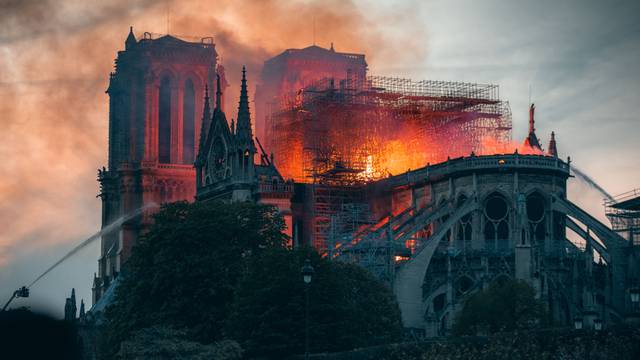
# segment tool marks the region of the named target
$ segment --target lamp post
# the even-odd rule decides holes
[[[633,310],[635,311],[640,300],[640,288],[636,287],[634,287],[629,290],[631,301],[633,306]]]
[[[301,272],[305,286],[305,360],[309,360],[309,288],[314,272],[314,268],[313,268],[309,259],[306,259],[302,268]]]
[[[602,330],[602,320],[598,318],[597,318],[593,320],[594,329],[595,331],[599,331]]]
[[[631,302],[631,307],[628,313],[626,321],[631,324],[637,325],[639,322],[638,306],[640,301],[640,288],[634,284],[634,286],[630,287],[628,290]]]
[[[580,316],[574,318],[574,326],[576,330],[581,330],[583,327],[583,321],[582,317],[578,317]]]

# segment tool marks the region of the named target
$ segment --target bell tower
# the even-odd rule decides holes
[[[193,201],[195,194],[195,172],[193,164],[198,150],[205,89],[215,89],[217,54],[212,38],[204,38],[197,42],[186,41],[169,35],[154,38],[147,32],[138,40],[131,29],[125,42],[125,50],[119,51],[115,63],[115,70],[110,75],[108,88],[106,92],[109,96],[109,139],[108,166],[98,171],[102,204],[102,228],[146,208],[142,216],[125,222],[117,229],[103,235],[101,245],[98,274],[94,281],[94,302],[98,300],[130,255],[133,246],[140,235],[150,223],[153,205],[182,200]]]

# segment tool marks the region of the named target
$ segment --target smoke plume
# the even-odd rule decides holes
[[[419,22],[411,18],[413,12],[396,5],[387,12],[350,1],[275,1],[162,1],[140,0],[88,1],[80,0],[0,0],[0,117],[2,124],[0,135],[0,223],[0,266],[3,270],[0,282],[9,282],[12,258],[19,253],[41,253],[43,248],[64,247],[95,232],[100,227],[100,205],[95,170],[106,164],[108,123],[108,98],[105,91],[117,51],[122,50],[130,24],[139,39],[144,31],[199,37],[212,36],[231,85],[226,97],[229,118],[235,117],[242,64],[247,64],[249,85],[255,86],[264,60],[288,48],[310,46],[314,41],[327,49],[332,41],[337,51],[366,53],[370,67],[407,63],[421,59],[425,53],[425,34],[413,25]],[[45,265],[56,259],[44,259]],[[90,272],[85,285],[90,286]]]

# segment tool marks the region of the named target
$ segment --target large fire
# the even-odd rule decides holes
[[[457,121],[441,124],[433,119],[435,115],[425,108],[424,112],[408,116],[392,108],[376,108],[370,109],[357,107],[358,113],[348,105],[341,107],[331,106],[314,108],[307,111],[286,112],[287,120],[281,122],[272,135],[271,148],[276,154],[275,163],[284,177],[293,179],[299,182],[314,182],[323,174],[339,172],[350,175],[354,181],[370,181],[402,173],[452,158],[471,154],[512,153],[519,147],[511,142],[509,138],[488,136],[478,140],[470,130],[466,134],[462,132]],[[521,147],[520,152],[524,154],[532,151]]]
[[[524,143],[517,143],[512,141],[506,142],[499,142],[492,138],[487,137],[482,140],[482,144],[481,149],[478,155],[508,154],[512,154],[515,152],[525,155],[545,155],[545,153],[540,149],[529,146]]]
[[[275,164],[283,176],[299,182],[315,182],[331,179],[349,183],[374,180],[402,173],[451,158],[477,153],[496,152],[509,148],[511,137],[511,120],[508,105],[499,99],[497,86],[477,84],[435,81],[420,81],[367,75],[367,65],[362,54],[337,53],[332,49],[310,48],[289,50],[265,63],[262,82],[256,93],[257,132],[264,135],[267,150],[275,154]]]

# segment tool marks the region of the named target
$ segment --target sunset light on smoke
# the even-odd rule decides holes
[[[99,202],[94,199],[98,189],[95,179],[96,169],[105,164],[107,152],[108,101],[105,92],[116,52],[123,49],[128,29],[132,26],[138,39],[146,32],[174,34],[198,38],[212,35],[231,85],[225,98],[227,110],[236,108],[241,66],[246,64],[251,90],[255,86],[264,60],[288,48],[306,46],[313,42],[313,19],[317,25],[316,42],[328,47],[332,41],[338,49],[366,52],[372,65],[384,63],[407,45],[415,50],[400,56],[407,60],[417,60],[425,54],[427,48],[416,39],[400,39],[375,27],[379,14],[365,13],[352,1],[294,2],[268,1],[115,1],[95,3],[74,0],[50,1],[9,1],[0,13],[0,86],[0,113],[3,129],[0,133],[0,155],[4,159],[0,166],[0,226],[5,229],[0,237],[0,266],[9,262],[18,247],[58,246],[72,242],[94,232],[99,223]],[[404,17],[385,15],[385,21],[396,24],[400,28],[410,26]],[[22,157],[14,156],[22,149]]]

